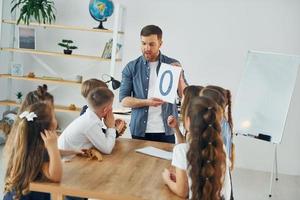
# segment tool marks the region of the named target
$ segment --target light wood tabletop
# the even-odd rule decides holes
[[[182,199],[172,193],[163,182],[161,175],[164,168],[168,168],[171,163],[170,161],[150,156],[135,152],[135,149],[151,146],[170,151],[172,150],[173,144],[130,139],[120,139],[116,140],[116,145],[111,155],[104,155],[102,162],[79,157],[74,158],[71,162],[63,163],[64,174],[61,183],[44,183],[34,182],[30,184],[30,190],[33,191],[47,192],[52,194],[52,199],[58,200],[62,200],[65,195],[94,198],[105,200],[135,200],[139,199],[152,200],[178,200]]]

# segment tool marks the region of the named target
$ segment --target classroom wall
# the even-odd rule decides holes
[[[186,1],[172,0],[117,0],[127,7],[127,11],[124,41],[123,65],[118,66],[115,71],[115,77],[120,78],[122,66],[140,55],[139,31],[145,24],[158,24],[164,30],[162,52],[181,61],[189,83],[202,85],[211,84],[219,85],[230,89],[235,97],[244,67],[246,55],[248,50],[268,51],[300,55],[300,28],[299,24],[300,14],[300,0],[233,0],[229,1],[219,0],[212,1],[208,0],[190,0]],[[297,84],[288,117],[282,142],[278,148],[279,173],[300,175],[300,161],[299,157],[300,145],[296,145],[298,130],[296,125],[299,117],[300,107],[297,103],[300,99],[300,78],[298,78]],[[270,171],[272,163],[272,144],[239,136],[235,138],[237,157],[236,166],[240,167],[265,171]],[[67,62],[51,57],[37,57],[29,56],[25,58],[21,56],[20,61],[25,59],[28,64],[36,67],[41,65],[46,66],[52,66],[54,70],[44,69],[51,75],[57,73],[70,78],[81,72],[87,78],[97,75],[100,79],[101,74],[107,72],[108,66],[97,65],[95,70],[95,63],[84,63],[73,61]],[[58,22],[77,25],[94,26],[98,24],[88,15],[87,3],[80,0],[74,0],[71,7],[64,1],[57,0]],[[98,46],[103,46],[110,37],[85,36],[77,32],[73,38],[83,45],[77,53],[103,50]],[[67,89],[60,86],[50,86],[50,91],[56,95],[56,99],[61,103],[68,103],[70,98],[82,105],[85,101],[75,94],[80,91],[71,87]],[[69,33],[63,32],[47,32],[41,33],[37,42],[41,49],[60,50],[56,45],[57,41]],[[67,124],[76,116],[59,114],[59,119],[63,122],[63,126]],[[19,85],[14,87],[22,87],[26,90],[32,90],[32,84]],[[110,29],[112,20],[108,19],[107,25]]]

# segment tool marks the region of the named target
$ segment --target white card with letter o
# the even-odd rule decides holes
[[[156,82],[154,94],[154,97],[161,99],[166,102],[173,103],[175,102],[175,100],[177,92],[179,79],[182,68],[181,67],[173,66],[168,64],[162,63],[160,67],[160,68]]]

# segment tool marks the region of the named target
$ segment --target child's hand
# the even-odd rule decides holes
[[[54,131],[44,130],[44,134],[43,132],[40,133],[45,145],[45,146],[48,150],[54,148],[58,148],[57,145],[57,139],[58,137],[56,131]]]
[[[179,128],[177,120],[174,116],[170,115],[167,120],[168,126],[172,128]]]
[[[112,110],[108,112],[104,118],[104,122],[106,127],[109,128],[115,128],[115,123],[114,116]]]
[[[170,175],[170,179],[174,182],[176,182],[176,176],[175,172],[176,174],[176,169],[172,166],[170,166],[169,169]]]
[[[119,136],[123,135],[123,134],[127,127],[127,124],[124,120],[120,119],[116,119],[115,122],[115,126]]]
[[[171,174],[169,170],[165,168],[163,172],[162,173],[162,177],[165,183],[166,184],[171,181],[172,181],[171,178]]]

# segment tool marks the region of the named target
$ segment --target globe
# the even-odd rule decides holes
[[[105,29],[103,26],[103,22],[107,20],[107,18],[111,16],[113,13],[114,9],[114,5],[112,1],[110,0],[90,0],[89,6],[89,10],[90,14],[95,20],[100,22],[99,26],[97,28],[101,29]]]

